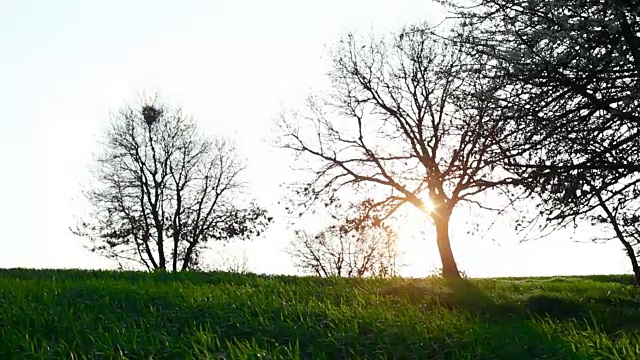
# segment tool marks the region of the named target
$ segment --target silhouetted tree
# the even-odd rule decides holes
[[[146,100],[138,107],[126,106],[115,116],[105,133],[104,150],[98,157],[94,174],[95,181],[85,195],[91,207],[90,215],[81,219],[73,232],[90,240],[90,250],[111,259],[137,262],[150,270],[169,270],[176,271],[197,268],[201,253],[210,241],[225,241],[233,238],[246,239],[260,233],[271,220],[264,209],[252,204],[242,207],[234,202],[243,189],[239,177],[244,167],[237,157],[233,145],[227,140],[206,138],[198,131],[195,121],[182,113],[181,109],[172,109],[153,100]]]
[[[511,154],[499,146],[510,134],[497,118],[492,106],[485,99],[498,89],[498,83],[486,82],[481,74],[489,68],[487,63],[470,63],[459,46],[452,46],[431,32],[427,26],[414,26],[401,31],[390,40],[361,42],[350,35],[332,51],[333,67],[330,76],[333,85],[330,94],[323,98],[309,98],[307,113],[281,117],[281,146],[301,156],[312,177],[299,188],[300,194],[311,202],[322,198],[329,202],[340,189],[347,188],[373,196],[372,208],[382,221],[407,202],[425,212],[434,222],[444,276],[460,277],[450,244],[449,233],[449,219],[456,205],[465,201],[481,205],[476,196],[491,189],[504,190],[518,179],[508,177],[500,167]]]
[[[640,207],[638,200],[640,191],[640,1],[601,0],[478,0],[472,4],[466,1],[444,1],[461,24],[459,33],[449,40],[464,47],[466,53],[475,60],[492,64],[491,70],[484,73],[486,77],[508,84],[503,91],[492,93],[494,105],[500,110],[505,125],[520,135],[504,145],[520,148],[520,155],[506,164],[509,171],[528,181],[528,189],[541,196],[540,212],[556,226],[564,226],[582,219],[608,224],[624,247],[631,261],[637,281],[640,285],[640,269],[629,233],[620,230]]]
[[[389,227],[383,224],[375,218],[370,218],[365,215],[357,218],[335,217],[336,223],[327,227],[316,234],[310,234],[304,231],[296,231],[295,238],[291,243],[288,252],[292,257],[297,268],[323,277],[336,276],[354,277],[377,276],[381,277],[396,276],[399,269],[399,256],[396,233]]]

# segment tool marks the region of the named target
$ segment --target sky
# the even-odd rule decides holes
[[[0,267],[65,268],[108,268],[114,265],[84,250],[84,240],[73,236],[68,229],[75,224],[75,216],[85,210],[80,189],[90,181],[88,170],[99,147],[98,140],[112,113],[141,94],[158,92],[164,100],[177,105],[196,118],[205,133],[231,137],[237,142],[240,155],[247,159],[248,191],[277,218],[267,233],[253,241],[213,247],[215,252],[246,253],[250,270],[259,273],[297,274],[285,250],[293,235],[277,202],[287,195],[280,185],[296,176],[289,168],[289,158],[272,144],[273,122],[283,110],[295,108],[309,95],[327,86],[326,74],[329,69],[326,50],[348,32],[389,34],[402,26],[425,20],[436,21],[442,17],[442,9],[426,0],[230,1],[156,0],[142,1],[53,1],[0,0],[0,184]],[[460,268],[477,277],[628,273],[627,259],[617,243],[594,244],[587,241],[588,233],[578,237],[584,242],[571,241],[569,232],[561,232],[545,239],[521,244],[508,226],[501,226],[491,237],[469,234],[460,227],[452,230],[452,246]],[[438,264],[437,247],[428,223],[418,219],[411,222],[401,241],[405,276],[426,276]]]

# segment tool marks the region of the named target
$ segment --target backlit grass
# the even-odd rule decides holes
[[[237,275],[221,273],[157,273],[14,270],[0,271],[0,359],[383,359],[640,359],[640,290],[629,285],[630,277],[591,277],[490,279],[464,281],[389,279],[331,279]]]

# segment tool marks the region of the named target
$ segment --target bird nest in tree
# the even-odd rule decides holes
[[[155,106],[151,105],[145,105],[142,109],[142,115],[146,123],[149,125],[156,123],[161,116],[163,112],[162,109],[156,108]]]

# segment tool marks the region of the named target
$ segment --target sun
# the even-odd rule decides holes
[[[430,196],[424,196],[422,201],[422,205],[421,209],[426,212],[430,214],[436,211],[436,206],[433,202],[429,197]]]
[[[435,206],[431,199],[428,198],[422,201],[422,210],[423,210],[429,213],[433,213],[435,210]]]

